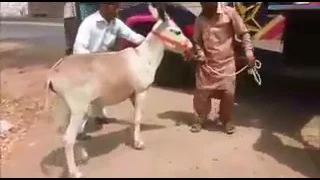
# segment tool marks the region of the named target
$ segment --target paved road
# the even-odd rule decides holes
[[[86,177],[320,177],[318,168],[320,163],[319,152],[315,149],[319,143],[307,140],[308,135],[315,135],[319,129],[319,102],[315,93],[293,89],[294,84],[278,78],[269,79],[271,86],[256,87],[248,78],[240,77],[234,117],[238,130],[235,135],[227,136],[219,131],[219,127],[213,124],[206,130],[198,134],[190,134],[188,125],[192,120],[192,96],[185,93],[153,87],[149,95],[144,122],[142,135],[147,146],[146,151],[136,151],[124,145],[128,134],[126,130],[129,124],[132,111],[130,103],[126,102],[108,109],[109,115],[118,119],[114,123],[107,125],[101,130],[92,132],[94,138],[86,143],[90,159],[89,163],[80,167]],[[16,145],[10,157],[1,168],[1,177],[51,177],[64,176],[64,158],[60,140],[55,133],[55,126],[42,121],[30,130],[24,140]],[[31,42],[36,42],[38,51],[46,45],[59,46],[63,43],[63,32],[61,27],[40,27],[25,25],[2,25],[1,38],[21,38]],[[23,75],[25,77],[32,77],[32,68],[28,66]],[[306,141],[312,143],[313,147],[306,147]],[[33,51],[34,57],[38,56],[39,52]]]
[[[61,24],[53,23],[51,24],[53,25],[43,25],[25,24],[10,22],[3,22],[0,27],[0,40],[11,39],[17,39],[31,41],[35,43],[44,43],[45,45],[50,44],[48,45],[59,46],[64,45],[64,37],[63,39],[64,33],[63,27]],[[21,22],[24,23],[26,22]]]

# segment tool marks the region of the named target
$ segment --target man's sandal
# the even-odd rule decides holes
[[[232,123],[227,123],[223,125],[224,131],[225,133],[230,135],[234,133],[236,128],[235,127]]]
[[[92,139],[92,136],[88,135],[85,133],[81,133],[77,135],[76,139],[79,141],[84,141]]]
[[[96,124],[101,125],[105,124],[109,124],[111,120],[108,118],[102,117],[104,118],[100,117],[95,117],[94,119],[96,123]]]
[[[194,123],[191,127],[190,131],[193,133],[197,133],[201,131],[202,129],[202,124],[200,123]]]
[[[71,48],[69,48],[65,50],[65,55],[68,56],[73,54],[73,49]]]

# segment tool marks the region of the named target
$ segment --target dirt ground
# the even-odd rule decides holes
[[[62,55],[62,49],[56,48],[54,52],[50,46],[39,50],[39,46],[28,41],[10,40],[0,42],[1,66],[1,105],[0,112],[2,120],[6,120],[15,125],[11,132],[1,136],[1,155],[3,159],[16,140],[23,136],[31,125],[34,125],[36,121],[38,121],[41,116],[41,106],[43,105],[45,73],[47,68]]]
[[[235,122],[238,127],[236,134],[228,136],[221,132],[218,125],[210,123],[209,128],[198,134],[190,134],[188,125],[192,120],[192,95],[187,93],[154,87],[150,91],[144,117],[142,134],[147,148],[143,151],[136,151],[124,144],[128,136],[127,129],[130,125],[132,112],[132,108],[128,102],[109,108],[107,112],[109,116],[116,118],[115,122],[104,126],[103,129],[92,131],[93,139],[85,143],[91,160],[80,167],[86,177],[271,177],[320,177],[320,163],[319,114],[314,107],[301,106],[301,102],[294,100],[282,95],[262,92],[257,93],[253,90],[246,90],[238,97],[234,116]],[[46,69],[61,57],[63,53],[63,48],[37,45],[27,41],[0,41],[1,71],[1,118],[9,121],[15,125],[14,129],[1,137],[1,177],[65,177],[65,162],[61,142],[56,133],[56,125],[44,118],[41,108],[44,102],[44,84]],[[214,110],[211,117],[214,118]]]

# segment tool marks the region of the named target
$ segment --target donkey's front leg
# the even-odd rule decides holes
[[[144,92],[136,93],[134,96],[131,100],[134,106],[134,124],[133,137],[134,143],[133,145],[135,149],[141,150],[145,148],[144,143],[142,140],[140,135],[141,131],[141,122],[143,114],[143,110],[144,108],[147,91],[142,91]]]

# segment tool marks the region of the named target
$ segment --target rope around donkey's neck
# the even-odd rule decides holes
[[[262,82],[260,75],[258,71],[260,68],[261,70],[262,65],[261,61],[257,60],[255,62],[255,66],[247,70],[248,74],[254,75],[253,76],[258,85],[261,86]],[[205,67],[211,71],[211,72],[216,74],[222,77],[230,77],[235,76],[239,74],[245,70],[250,66],[247,65],[243,67],[243,68],[236,72],[231,74],[222,74],[210,67],[209,65],[205,64],[204,67]]]

